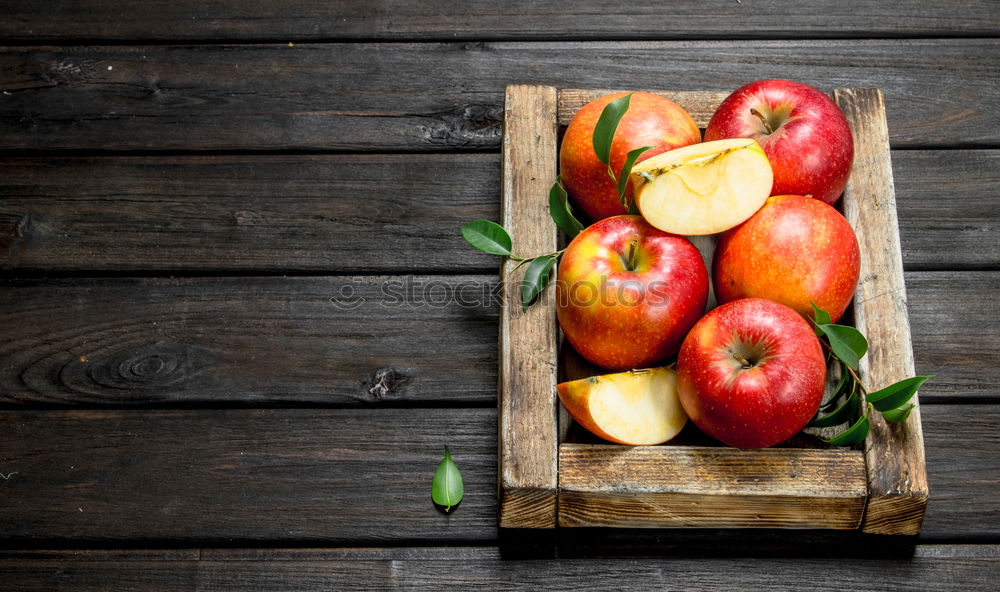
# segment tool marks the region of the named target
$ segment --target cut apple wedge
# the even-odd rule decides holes
[[[669,233],[684,235],[703,235],[719,233],[740,224],[754,214],[764,203],[771,193],[773,178],[772,168],[760,145],[751,138],[737,138],[700,143],[669,151],[652,157],[635,165],[630,175],[638,208],[643,216],[652,226]]]
[[[558,384],[557,391],[564,406],[573,418],[583,427],[600,438],[617,443],[631,445],[655,445],[668,441],[679,433],[688,419],[680,403],[676,388],[675,372],[668,368],[653,368],[592,377]]]

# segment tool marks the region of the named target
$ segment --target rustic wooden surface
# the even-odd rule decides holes
[[[499,525],[505,528],[552,528],[556,525],[558,473],[558,410],[555,386],[557,381],[557,326],[552,304],[523,308],[520,289],[527,266],[520,266],[517,260],[507,257],[500,268],[501,290],[499,337],[498,427],[499,432],[498,465]],[[552,87],[512,85],[506,88],[502,161],[501,223],[514,241],[514,252],[522,257],[555,252],[557,248],[557,231],[548,216],[548,200],[543,199],[557,173],[557,127],[556,123],[557,91]],[[554,289],[550,286],[537,298],[546,304],[552,301]]]
[[[671,446],[624,449],[619,446],[572,444],[561,444],[559,455],[559,525],[564,526],[595,526],[649,528],[693,527],[804,528],[854,529],[860,526],[866,498],[865,461],[861,453],[853,450],[820,450],[774,449],[762,451],[746,451],[724,448]]]
[[[882,93],[877,89],[836,89],[835,99],[847,117],[854,135],[854,162],[843,201],[844,215],[855,229],[861,251],[860,275],[852,310],[855,326],[870,340],[869,350],[859,363],[858,371],[870,393],[915,375],[907,304],[887,128]],[[863,531],[871,533],[913,535],[919,532],[928,499],[928,492],[918,394],[911,399],[912,409],[904,421],[894,425],[875,412],[869,414],[870,432],[864,443],[869,485],[869,497],[862,526]]]
[[[1000,6],[990,0],[902,2],[674,2],[669,9],[593,2],[484,2],[156,0],[140,8],[109,0],[54,3],[0,0],[0,343],[0,588],[7,590],[440,589],[443,582],[489,588],[820,589],[993,590],[1000,573],[1000,323],[1000,199],[1000,86]],[[555,538],[497,530],[497,411],[499,306],[495,303],[387,306],[383,285],[431,286],[426,295],[496,289],[498,260],[465,247],[456,229],[468,219],[500,217],[502,99],[506,84],[726,91],[763,76],[797,79],[821,86],[884,89],[916,373],[936,375],[920,394],[930,497],[921,533],[903,540],[811,530],[707,531],[581,528]],[[447,442],[466,480],[466,500],[449,516],[433,509],[428,482]],[[330,300],[348,286],[367,299],[350,312]]]

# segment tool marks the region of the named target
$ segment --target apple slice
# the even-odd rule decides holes
[[[563,404],[574,419],[590,432],[606,440],[626,445],[655,445],[668,441],[679,433],[688,419],[679,401],[676,386],[676,373],[668,368],[652,368],[592,377],[558,384],[557,390]]]
[[[638,207],[644,218],[653,226],[665,232],[682,235],[704,235],[718,233],[738,225],[754,214],[764,203],[771,193],[773,178],[772,168],[760,145],[752,138],[737,138],[700,143],[669,151],[652,157],[635,165],[630,175]]]

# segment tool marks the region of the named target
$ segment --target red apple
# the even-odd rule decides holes
[[[716,299],[721,303],[749,297],[767,298],[789,306],[808,319],[813,317],[812,303],[829,313],[835,322],[842,316],[854,295],[860,272],[860,251],[855,233],[846,219],[830,205],[798,194],[769,197],[763,207],[742,224],[720,235],[713,259],[713,276]]]
[[[649,367],[676,353],[684,337],[704,311],[708,292],[708,274],[698,250],[684,238],[666,233],[652,227],[639,216],[623,215],[605,219],[587,228],[575,237],[562,256],[557,277],[557,316],[567,341],[590,363],[609,369],[624,370]]]
[[[742,86],[726,98],[716,110],[706,128],[705,141],[742,137],[755,139],[761,145],[773,168],[774,183],[771,195],[792,194],[808,195],[827,203],[833,204],[844,190],[853,160],[853,139],[850,127],[842,111],[828,95],[808,85],[788,80],[762,80]]]
[[[628,212],[620,202],[615,184],[608,175],[607,167],[598,160],[593,147],[593,133],[599,117],[607,104],[629,93],[621,92],[599,98],[582,107],[570,122],[562,142],[560,152],[560,173],[564,186],[576,205],[593,221]],[[666,98],[646,92],[636,92],[631,96],[628,110],[619,122],[611,148],[610,165],[616,176],[620,173],[629,151],[645,146],[654,146],[639,157],[640,161],[665,151],[699,142],[701,138],[700,130],[690,114],[674,102]],[[626,194],[631,201],[632,190],[630,186]]]
[[[708,435],[730,446],[742,448],[761,448],[780,443],[800,431],[818,410],[824,391],[826,368],[823,350],[809,323],[793,310],[770,300],[755,298],[737,300],[719,307],[706,314],[692,329],[683,343],[677,361],[677,387],[682,406],[693,422]]]

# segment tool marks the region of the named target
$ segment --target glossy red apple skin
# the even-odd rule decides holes
[[[804,196],[786,195],[772,197],[747,221],[720,235],[713,258],[713,283],[717,301],[723,303],[747,297],[767,298],[791,307],[808,319],[813,317],[812,302],[830,314],[833,321],[840,319],[854,295],[860,273],[860,250],[856,236],[849,222],[832,206]]]
[[[760,80],[737,89],[722,102],[706,127],[705,141],[741,137],[753,138],[761,145],[771,164],[774,174],[774,183],[771,195],[794,194],[807,195],[830,204],[835,203],[842,193],[847,182],[853,160],[853,136],[846,118],[841,110],[828,95],[809,85],[789,80]],[[774,115],[777,122],[783,122],[770,134],[752,109],[767,117]]]
[[[766,299],[741,299],[713,309],[693,327],[681,347],[677,364],[677,387],[682,406],[693,422],[706,434],[730,446],[741,448],[764,448],[783,442],[801,430],[816,413],[823,395],[826,369],[822,348],[809,323],[792,309]],[[733,356],[735,352],[753,365],[748,370]]]
[[[687,332],[704,312],[708,293],[708,272],[698,251],[686,239],[657,230],[639,216],[623,215],[604,219],[587,228],[574,238],[561,258],[557,276],[557,317],[566,339],[585,359],[598,366],[614,370],[626,370],[650,367],[676,353]],[[627,269],[628,252],[635,241],[635,270]]]
[[[616,186],[609,176],[605,165],[598,160],[593,148],[593,132],[601,113],[607,104],[629,93],[619,92],[596,99],[580,109],[567,127],[560,149],[560,173],[562,181],[574,204],[592,221],[627,213],[627,209],[621,205]],[[654,146],[639,157],[640,161],[666,151],[702,141],[701,134],[696,123],[688,112],[671,100],[647,92],[635,92],[630,99],[629,109],[619,122],[611,148],[610,166],[618,176],[629,151],[645,146]],[[632,200],[632,189],[630,184],[627,190],[627,199]]]

